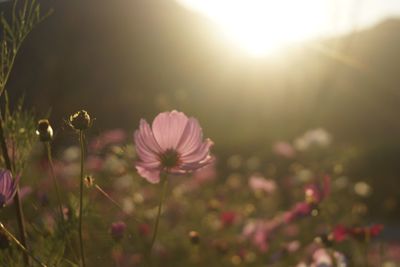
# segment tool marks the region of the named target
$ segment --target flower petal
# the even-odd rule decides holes
[[[160,113],[154,120],[152,124],[152,129],[155,139],[159,145],[164,151],[168,149],[176,149],[184,131],[189,119],[184,113],[175,110],[168,112]]]
[[[195,118],[190,118],[185,128],[180,141],[179,142],[177,149],[179,153],[183,156],[193,153],[202,144],[202,130],[198,122]]]
[[[136,151],[140,160],[145,161],[157,161],[158,159],[158,155],[151,150],[146,144],[141,136],[140,132],[138,131],[136,131],[134,136],[135,144]]]
[[[160,179],[160,170],[156,169],[152,169],[144,168],[141,166],[137,164],[136,163],[136,168],[140,176],[141,176],[147,180],[149,182],[155,184],[155,183],[159,183]]]
[[[156,141],[148,123],[142,119],[140,122],[139,130],[135,131],[134,138],[135,143],[137,152],[139,157],[142,161],[147,161],[154,162],[159,161],[159,155],[162,151],[160,147]]]
[[[197,148],[198,149],[189,154],[183,155],[182,155],[180,159],[183,163],[190,163],[202,161],[206,159],[209,154],[210,150],[210,149],[213,145],[213,142],[209,139],[207,139]]]

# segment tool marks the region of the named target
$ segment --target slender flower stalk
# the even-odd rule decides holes
[[[60,220],[62,222],[64,222],[64,217],[62,205],[62,200],[61,196],[57,179],[55,175],[54,166],[52,158],[51,147],[49,142],[45,142],[47,143],[44,143],[47,153],[48,162],[49,162],[50,171],[53,181],[56,193],[59,206]]]
[[[80,130],[79,134],[79,138],[81,149],[81,154],[80,175],[80,188],[79,209],[79,234],[80,250],[82,263],[83,267],[85,267],[85,261],[84,250],[82,232],[82,223],[83,203],[83,194],[84,176],[83,171],[84,173],[84,159],[85,155],[84,148],[84,134],[83,130]]]
[[[161,179],[160,177],[161,183],[161,195],[159,201],[157,214],[152,237],[149,249],[151,254],[151,251],[153,247],[157,236],[159,223],[162,207],[162,205],[164,201],[167,188],[167,175],[163,175],[163,173]]]
[[[55,175],[54,166],[52,158],[51,147],[50,142],[52,141],[53,137],[53,130],[48,120],[44,119],[40,120],[39,120],[36,132],[37,136],[38,134],[39,139],[43,144],[46,151],[48,161],[50,169],[50,174],[52,178],[54,186],[56,193],[58,203],[60,219],[60,222],[64,222],[64,218],[63,214],[62,203],[59,187],[58,182]]]
[[[92,122],[88,112],[84,110],[81,110],[70,116],[69,121],[69,125],[75,130],[79,133],[79,139],[81,152],[80,171],[80,186],[79,209],[79,226],[78,230],[79,236],[80,250],[82,266],[84,267],[86,266],[85,259],[83,241],[82,231],[83,199],[84,177],[84,170],[85,148],[85,138],[84,131],[90,127]]]
[[[20,235],[21,243],[23,247],[27,248],[26,233],[26,229],[24,220],[24,216],[19,194],[19,186],[17,183],[16,187],[16,191],[14,196],[14,200],[15,204],[17,218],[19,231]],[[8,152],[4,134],[3,123],[2,119],[0,117],[0,143],[2,151],[2,155],[5,162],[6,167],[11,173],[13,170],[10,158]],[[24,255],[24,261],[26,266],[29,266],[29,258],[25,253]]]
[[[2,223],[0,223],[0,229],[16,244],[23,252],[27,257],[31,257],[36,263],[43,267],[47,267],[47,265],[46,265],[37,258],[24,246],[21,243],[12,233],[8,231]]]

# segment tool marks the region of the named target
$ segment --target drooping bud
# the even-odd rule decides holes
[[[194,231],[190,231],[189,234],[189,238],[191,243],[195,245],[197,245],[200,241],[200,236],[198,232]]]
[[[91,176],[89,175],[88,175],[84,178],[84,182],[87,188],[89,188],[93,186],[94,184],[95,179]]]
[[[70,126],[76,130],[85,130],[89,128],[91,124],[91,119],[87,111],[83,110],[81,110],[70,116],[69,121]]]
[[[49,142],[52,140],[53,136],[53,130],[48,120],[46,119],[42,119],[38,121],[38,123],[36,133],[39,137],[39,140],[42,142]]]

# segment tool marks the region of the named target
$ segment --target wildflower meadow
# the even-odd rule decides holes
[[[261,79],[261,71],[267,65],[246,63],[246,71],[235,72],[227,67],[214,84],[222,83],[229,71],[234,72],[228,87],[238,84],[243,87],[241,92],[210,93],[206,100],[198,90],[189,97],[184,93],[152,95],[150,81],[160,79],[160,84],[168,80],[163,74],[152,76],[137,89],[136,102],[127,103],[127,112],[116,112],[129,97],[112,86],[107,95],[91,93],[85,96],[84,89],[67,91],[54,88],[56,102],[46,102],[46,95],[18,88],[18,84],[31,74],[42,77],[34,67],[27,70],[23,66],[36,57],[29,57],[30,43],[49,33],[41,27],[56,27],[62,12],[70,12],[66,24],[85,28],[91,15],[79,19],[79,9],[64,10],[50,1],[28,0],[1,1],[0,86],[0,266],[8,267],[21,266],[103,266],[107,267],[156,266],[164,267],[193,266],[349,267],[400,266],[400,228],[398,212],[398,170],[386,175],[388,161],[398,165],[399,153],[390,156],[383,150],[369,150],[359,143],[379,127],[370,122],[367,131],[353,139],[345,139],[362,126],[345,124],[346,118],[329,118],[330,125],[316,119],[321,113],[310,109],[302,122],[296,105],[298,96],[293,93],[294,102],[276,101],[278,108],[274,111],[274,100],[260,99],[278,97],[279,93],[262,94],[249,98],[251,84]],[[132,60],[145,78],[155,65],[174,64],[159,53],[156,63],[139,56]],[[39,47],[34,54],[52,68],[60,68],[62,74],[69,58],[66,53],[58,66],[53,52]],[[140,13],[139,18],[159,18],[157,29],[165,29],[173,36],[172,29],[162,24],[163,12],[173,12],[166,8],[156,15],[151,12]],[[96,65],[83,53],[79,55],[82,65],[74,65],[69,71],[78,72]],[[200,68],[191,70],[191,61],[208,62],[212,55],[178,61],[190,72],[201,72]],[[336,60],[355,68],[368,68],[342,56],[337,56]],[[203,87],[214,73],[205,72],[196,79]],[[80,49],[67,37],[61,44],[66,49]],[[55,76],[60,86],[71,83],[70,76]],[[99,38],[107,33],[107,27],[100,27],[92,34]],[[102,3],[92,3],[91,12],[101,12]],[[130,68],[120,68],[118,74],[130,76]],[[99,72],[92,77],[106,80],[110,77]],[[283,75],[282,82],[271,83],[271,87],[288,81],[291,77]],[[113,21],[117,16],[101,15],[102,20]],[[162,37],[155,37],[143,47],[159,42]],[[76,38],[89,43],[89,33]],[[188,85],[191,78],[184,75],[181,85]],[[393,142],[383,137],[379,141],[390,146]],[[145,9],[146,4],[136,0],[137,7]],[[145,34],[134,33],[137,39],[147,38]],[[239,75],[248,75],[246,82],[240,82]],[[53,54],[53,59],[44,60],[46,53]],[[335,131],[342,123],[346,125],[343,131]],[[327,80],[322,87],[329,87],[333,81]],[[333,106],[340,110],[342,102],[338,101]],[[319,103],[319,109],[333,108]],[[235,52],[230,64],[239,59]],[[110,58],[109,72],[115,69]],[[270,127],[265,121],[273,122],[276,127]],[[90,4],[77,1],[77,6]],[[226,103],[234,103],[228,108],[223,108]],[[116,1],[115,5],[130,5]],[[282,36],[287,28],[281,26]],[[124,41],[114,37],[115,43]],[[44,75],[50,79],[53,72]],[[298,77],[296,84],[303,82]]]

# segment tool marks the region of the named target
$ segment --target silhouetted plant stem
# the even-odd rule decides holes
[[[51,149],[51,145],[50,142],[44,142],[44,144],[47,154],[48,164],[49,162],[50,173],[52,177],[54,184],[59,205],[60,221],[62,224],[62,232],[64,233],[71,251],[73,254],[74,258],[79,259],[79,257],[77,257],[76,252],[71,244],[72,244],[72,242],[66,232],[65,225],[65,220],[62,205],[62,199],[61,194],[59,189],[59,185],[55,174],[53,160]]]
[[[48,267],[37,258],[24,246],[21,243],[12,233],[8,231],[2,223],[0,223],[0,229],[16,244],[23,252],[26,257],[30,257],[37,263],[41,266],[44,267]]]
[[[55,174],[53,161],[52,159],[51,146],[49,142],[44,142],[45,147],[47,152],[47,158],[49,163],[50,171],[51,176],[53,181],[57,197],[59,209],[60,217],[60,222],[64,223],[64,218],[63,213],[61,196],[57,179]]]
[[[159,221],[161,213],[163,201],[164,201],[166,191],[167,187],[167,178],[165,173],[162,173],[160,178],[161,182],[161,187],[162,187],[161,191],[161,195],[159,201],[157,215],[154,227],[153,234],[151,241],[149,250],[149,254],[151,254],[151,252],[157,236],[158,230]]]
[[[24,220],[24,216],[19,194],[19,185],[17,185],[17,188],[16,193],[14,197],[14,201],[15,205],[17,218],[20,237],[21,242],[24,247],[27,248],[26,234],[26,230]],[[2,151],[3,158],[7,169],[14,173],[11,162],[8,152],[5,138],[3,126],[3,122],[2,118],[0,118],[0,143]],[[29,258],[25,253],[24,255],[24,261],[26,266],[29,266]],[[0,116],[1,117],[1,113]]]
[[[79,138],[81,150],[81,154],[80,175],[80,188],[79,209],[79,235],[80,249],[82,265],[84,267],[86,266],[85,261],[84,251],[82,233],[82,221],[83,201],[83,196],[84,176],[84,159],[85,155],[84,136],[84,131],[80,129],[79,134]]]

